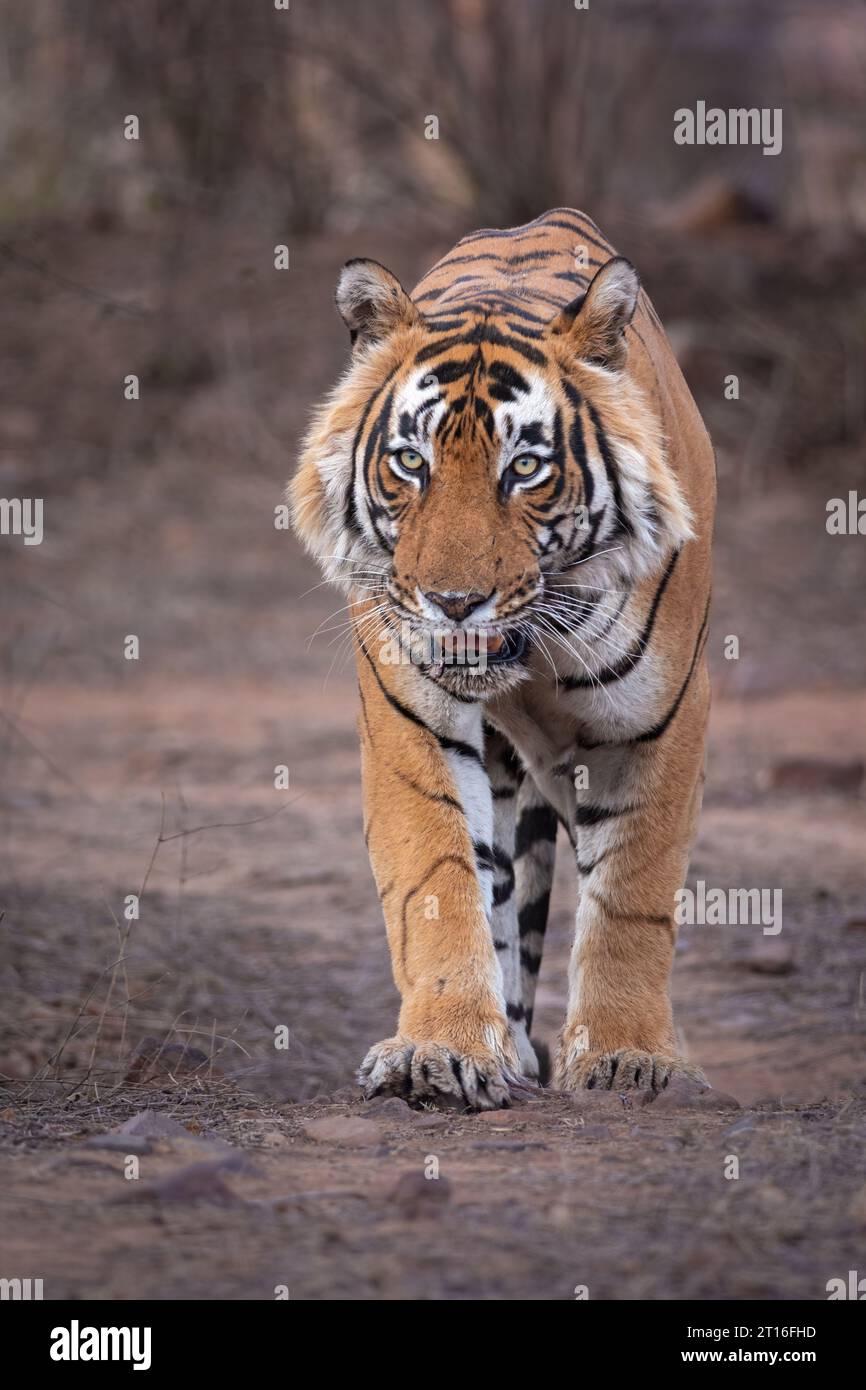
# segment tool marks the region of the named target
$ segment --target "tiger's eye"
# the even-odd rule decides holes
[[[402,467],[408,471],[419,471],[424,465],[425,460],[419,452],[411,449],[404,449],[398,455],[399,461]]]
[[[524,455],[513,460],[510,466],[512,472],[520,477],[525,478],[531,477],[538,471],[541,461],[536,456],[530,455]]]

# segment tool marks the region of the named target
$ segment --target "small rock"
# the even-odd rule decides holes
[[[647,1091],[642,1093],[643,1104],[659,1104],[664,1098],[670,1105],[691,1103],[699,1096],[710,1089],[708,1083],[686,1076],[678,1075],[671,1078],[667,1086],[661,1092]]]
[[[699,1107],[707,1111],[736,1110],[741,1108],[739,1101],[730,1094],[712,1088],[699,1097]]]
[[[623,1115],[625,1111],[625,1104],[622,1093],[600,1089],[584,1090],[567,1093],[573,1108],[582,1113],[590,1113],[597,1117],[602,1112],[608,1112],[612,1115]]]
[[[447,1177],[426,1178],[422,1172],[408,1171],[401,1174],[389,1195],[389,1200],[394,1203],[407,1219],[415,1219],[434,1216],[450,1203],[452,1192],[452,1185]]]
[[[731,1096],[723,1092],[715,1090],[702,1083],[686,1077],[675,1077],[664,1090],[656,1094],[650,1092],[645,1095],[645,1103],[652,1103],[654,1110],[669,1111],[691,1108],[697,1108],[709,1111],[731,1109],[739,1109],[739,1102]]]
[[[583,1139],[602,1140],[608,1139],[612,1137],[612,1132],[608,1126],[603,1124],[585,1124],[573,1131],[576,1136]]]
[[[415,1129],[428,1130],[439,1129],[444,1127],[451,1122],[451,1117],[443,1113],[431,1111],[413,1112],[413,1125]]]
[[[491,1125],[505,1129],[510,1127],[515,1123],[516,1117],[513,1111],[500,1109],[496,1109],[478,1112],[475,1118],[486,1125]]]
[[[188,1044],[168,1044],[149,1036],[141,1041],[130,1057],[124,1079],[127,1084],[151,1084],[194,1074],[205,1074],[209,1077],[223,1075],[218,1070],[212,1069],[209,1055]]]
[[[236,1194],[223,1180],[223,1171],[248,1171],[251,1167],[245,1155],[237,1154],[228,1159],[209,1161],[187,1165],[165,1176],[145,1183],[139,1182],[130,1185],[130,1191],[124,1196],[128,1200],[153,1200],[162,1202],[190,1204],[202,1201],[224,1206],[245,1205],[245,1200]]]
[[[121,1135],[130,1135],[149,1138],[165,1138],[180,1137],[186,1139],[191,1137],[190,1132],[185,1126],[162,1112],[151,1110],[145,1110],[126,1120],[111,1133]]]
[[[363,1119],[359,1117],[328,1117],[307,1122],[303,1127],[303,1133],[309,1138],[316,1141],[343,1144],[354,1147],[374,1147],[380,1144],[382,1139],[381,1127],[371,1119]]]

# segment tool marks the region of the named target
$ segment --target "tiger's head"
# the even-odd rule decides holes
[[[660,568],[667,555],[692,535],[688,509],[668,465],[658,420],[628,371],[625,331],[634,314],[641,285],[632,264],[617,256],[598,271],[585,294],[556,313],[543,328],[518,327],[520,318],[465,304],[424,315],[389,270],[368,259],[349,261],[340,275],[335,300],[352,337],[352,358],[341,380],[318,410],[289,492],[296,529],[329,578],[352,594],[373,618],[364,629],[371,653],[385,630],[438,639],[437,678],[454,687],[498,691],[521,678],[548,593],[577,576],[587,588],[631,585]],[[485,660],[461,664],[462,635],[483,646]]]

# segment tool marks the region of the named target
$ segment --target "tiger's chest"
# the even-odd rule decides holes
[[[605,682],[602,670],[591,683],[569,689],[570,667],[557,667],[556,676],[540,662],[536,662],[533,677],[503,700],[488,707],[486,718],[512,742],[543,795],[547,797],[567,824],[574,825],[577,807],[590,794],[610,785],[611,777],[624,759],[624,749],[651,724],[664,697],[665,680],[657,661],[649,656],[640,669],[621,680]]]

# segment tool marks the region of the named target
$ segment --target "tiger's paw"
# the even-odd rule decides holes
[[[366,1099],[384,1095],[397,1095],[411,1103],[425,1101],[481,1110],[501,1108],[509,1104],[512,1086],[520,1090],[519,1079],[511,1075],[493,1053],[488,1051],[462,1052],[440,1043],[414,1041],[403,1036],[380,1041],[370,1049],[360,1067],[358,1078]]]
[[[673,1079],[682,1078],[707,1086],[706,1078],[699,1067],[689,1064],[674,1055],[625,1048],[613,1052],[587,1051],[558,1061],[554,1084],[560,1090],[598,1089],[618,1091],[635,1090],[658,1093],[667,1087]]]

